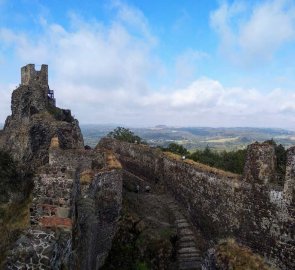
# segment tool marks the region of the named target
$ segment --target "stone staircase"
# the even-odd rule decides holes
[[[140,187],[139,193],[144,190],[144,186],[148,185],[152,186],[151,193],[157,194],[159,191],[158,197],[158,201],[168,209],[171,213],[175,220],[175,226],[177,230],[178,241],[177,242],[177,269],[182,270],[202,270],[201,263],[202,259],[200,250],[197,244],[196,237],[193,226],[190,223],[186,216],[182,213],[182,209],[177,203],[174,198],[165,192],[164,195],[161,190],[158,190],[154,193],[154,191],[159,187],[153,187],[149,181],[141,176],[140,177],[126,170],[126,175],[128,176],[129,188],[131,190],[130,186],[132,185],[134,190],[136,185]],[[128,184],[125,183],[125,189]]]
[[[173,198],[167,196],[165,202],[168,208],[173,214],[175,218],[175,224],[177,229],[178,239],[178,248],[177,252],[178,268],[180,270],[201,270],[201,263],[202,257],[201,259],[200,251],[197,245],[195,235],[192,226],[188,220],[182,212],[180,208],[177,204]]]

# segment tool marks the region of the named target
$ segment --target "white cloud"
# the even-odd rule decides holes
[[[220,37],[221,41],[220,47],[223,53],[231,60],[236,63],[244,65],[257,65],[259,61],[262,64],[272,59],[273,55],[285,44],[295,39],[295,5],[293,1],[283,0],[271,0],[269,1],[263,1],[256,5],[250,6],[240,1],[236,1],[231,4],[223,2],[218,9],[211,13],[210,19],[211,25]]]
[[[4,122],[7,116],[8,116],[8,112],[10,111],[10,107],[12,90],[16,89],[16,85],[10,84],[0,84],[0,95],[1,99],[0,104],[0,119],[1,119],[0,123]]]
[[[203,59],[208,59],[209,55],[203,52],[191,49],[187,49],[178,55],[175,60],[175,72],[176,84],[180,86],[183,82],[187,83],[187,82],[192,80],[196,77],[200,63]]]
[[[294,100],[294,94],[277,89],[265,94],[256,89],[232,88],[224,86],[221,82],[207,78],[194,79],[191,75],[195,70],[197,61],[208,56],[197,51],[187,50],[176,59],[176,69],[179,77],[184,78],[190,77],[191,82],[182,87],[172,87],[168,90],[152,89],[151,82],[162,72],[163,66],[154,54],[157,39],[150,31],[148,22],[142,13],[117,1],[113,6],[117,11],[115,18],[109,26],[97,21],[88,21],[71,13],[71,27],[68,29],[58,24],[50,24],[42,17],[40,21],[44,32],[38,36],[32,36],[7,29],[0,29],[0,48],[4,46],[13,48],[20,66],[28,63],[49,64],[50,87],[55,90],[58,105],[65,108],[70,108],[75,116],[83,123],[117,123],[142,126],[159,124],[217,126],[265,126],[294,127],[295,121],[290,115],[295,112],[295,107],[290,101]],[[0,118],[2,123],[9,111],[11,93],[7,91],[8,85],[0,86]],[[215,16],[228,20],[223,13],[235,15],[241,12],[244,7],[240,5],[225,8]],[[227,31],[228,21],[225,21],[220,31]],[[231,28],[226,42],[232,39]]]

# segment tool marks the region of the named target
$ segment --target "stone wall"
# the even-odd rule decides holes
[[[98,269],[102,266],[111,248],[113,238],[115,235],[118,221],[122,204],[122,176],[121,171],[115,170],[95,173],[90,184],[86,187],[84,181],[79,180],[81,186],[77,190],[75,197],[75,207],[74,211],[76,220],[73,234],[75,235],[73,242],[73,253],[75,264],[75,269],[83,269],[87,270]],[[78,182],[75,187],[79,187]]]
[[[295,243],[294,200],[290,202],[290,195],[294,190],[294,178],[292,174],[294,165],[294,149],[289,151],[286,182],[285,187],[285,194],[280,190],[272,188],[268,183],[272,175],[273,162],[274,158],[272,148],[266,145],[255,144],[248,149],[248,157],[243,177],[205,166],[188,160],[184,161],[176,156],[164,154],[155,149],[140,145],[121,142],[109,139],[104,139],[100,142],[100,146],[111,149],[116,153],[124,168],[139,176],[147,178],[151,181],[160,181],[187,210],[192,222],[201,229],[205,237],[214,240],[229,237],[233,237],[251,248],[282,269],[295,269]]]
[[[74,171],[77,169],[82,172],[88,169],[92,170],[92,169],[96,170],[101,169],[105,166],[106,159],[105,153],[97,151],[88,150],[80,149],[73,149],[63,150],[59,148],[50,148],[49,153],[49,164],[52,165],[59,164],[64,167],[68,170],[72,170]]]
[[[117,227],[117,221],[119,217],[122,203],[122,178],[121,165],[109,151],[103,151],[75,149],[65,150],[60,149],[58,137],[52,139],[49,154],[50,163],[38,168],[34,182],[34,186],[30,208],[30,226],[23,231],[13,247],[8,253],[4,269],[79,269],[88,270],[97,269],[102,266],[111,246]]]
[[[21,68],[21,84],[24,85],[28,85],[35,81],[43,85],[47,85],[48,83],[48,65],[42,65],[40,71],[37,71],[34,64],[29,64]]]

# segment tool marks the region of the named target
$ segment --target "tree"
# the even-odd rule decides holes
[[[170,152],[185,156],[189,154],[188,150],[181,145],[174,143],[170,143],[166,149],[165,150]]]
[[[133,133],[132,131],[127,128],[122,127],[118,127],[114,129],[114,131],[109,132],[107,136],[111,138],[117,139],[118,140],[127,142],[132,143],[142,143],[142,139],[138,136]]]
[[[203,150],[197,150],[188,157],[195,161],[214,167],[240,174],[244,171],[243,170],[245,162],[246,154],[246,150],[230,151],[228,152],[224,151],[220,153],[213,151],[208,146]]]

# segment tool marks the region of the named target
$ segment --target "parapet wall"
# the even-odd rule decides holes
[[[160,181],[186,209],[193,223],[202,230],[205,237],[214,240],[229,237],[233,237],[247,245],[273,263],[281,269],[295,269],[295,227],[294,198],[290,194],[293,190],[294,180],[291,168],[294,164],[294,153],[289,151],[289,163],[287,169],[288,176],[286,181],[285,191],[272,189],[267,183],[271,176],[266,166],[272,168],[272,148],[262,145],[261,150],[258,144],[253,147],[259,151],[256,157],[259,161],[256,167],[255,155],[253,155],[252,163],[247,165],[244,175],[251,175],[250,179],[207,167],[190,161],[183,161],[179,158],[162,153],[156,149],[152,149],[146,146],[121,142],[109,139],[103,139],[99,145],[111,149],[116,153],[124,168],[139,176],[147,178],[151,181]],[[252,154],[254,150],[250,147],[247,151]],[[267,158],[266,153],[271,154]]]
[[[96,151],[87,150],[81,149],[73,149],[63,150],[59,148],[50,148],[49,153],[49,165],[57,165],[62,166],[69,170],[75,171],[77,168],[81,171],[89,169],[97,169],[105,167],[105,157],[104,153]]]

